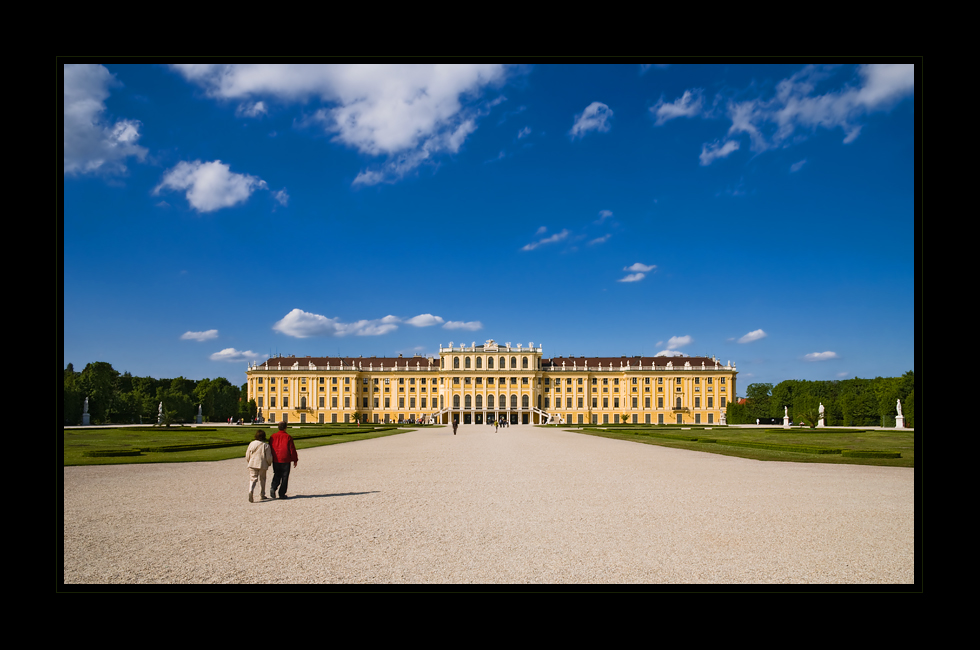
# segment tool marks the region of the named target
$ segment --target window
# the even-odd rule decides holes
[[[500,357],[499,360],[499,368],[503,370],[506,366],[506,361],[505,357]]]
[[[658,397],[658,404],[657,408],[660,409],[664,408],[663,407],[663,397]]]
[[[603,385],[608,385],[608,378],[603,378]]]
[[[464,360],[464,365],[465,369],[470,369],[471,365],[471,361],[470,357],[466,356]]]
[[[726,405],[726,399],[723,395],[720,399],[720,405],[723,409]]]
[[[707,397],[707,408],[713,408],[713,397],[709,397],[711,396]]]
[[[608,398],[604,397],[603,400],[603,408],[608,408],[608,402],[609,402]]]
[[[368,408],[368,399],[370,398],[365,397],[363,398],[362,399],[362,404],[363,408]]]
[[[416,406],[416,398],[412,397],[409,401],[410,408],[414,409]]]
[[[270,383],[271,385],[275,385],[276,381],[274,377],[272,378],[270,378]]]
[[[301,385],[306,385],[307,381],[307,379],[306,377],[302,377],[301,380]]]
[[[700,383],[700,377],[695,377],[694,380],[695,385],[699,385]]]
[[[346,384],[350,384],[350,377],[345,377],[345,379],[344,383]]]
[[[453,368],[455,369],[459,369],[459,359],[458,357],[454,357],[453,364]]]
[[[350,406],[350,399],[349,397],[345,397],[344,400],[344,406],[345,408],[349,408]]]
[[[700,408],[700,397],[696,397],[694,398],[695,404],[695,408]]]
[[[633,384],[637,384],[638,382],[636,377],[632,377],[634,378],[631,378],[631,383]]]
[[[524,369],[528,369],[528,358],[526,357],[522,357],[522,368]]]
[[[618,409],[619,407],[619,398],[614,398],[614,408]]]
[[[650,397],[646,397],[645,400],[645,408],[648,409],[651,407],[651,401]]]
[[[261,396],[260,395],[257,399],[257,406],[261,408],[262,406],[263,408],[263,397]]]
[[[511,409],[517,410],[517,396],[518,395],[515,394],[511,395]]]
[[[421,398],[420,403],[420,407],[423,409],[427,408],[426,407],[426,398]]]
[[[680,397],[677,397],[676,400],[676,407],[677,409],[681,409],[682,407],[681,403],[682,401]]]
[[[494,361],[492,357],[488,357],[487,362],[487,368],[489,369],[493,369],[494,367]]]
[[[637,406],[638,398],[634,397],[632,399],[632,408],[637,408]]]
[[[483,396],[481,395],[477,395],[475,399],[475,405],[477,409],[482,409],[483,407]]]
[[[520,382],[524,385],[528,385],[529,382],[527,377],[522,377],[522,382]]]
[[[405,398],[401,397],[399,399],[399,403],[398,407],[399,409],[403,409],[405,405]]]
[[[481,357],[477,357],[476,360],[476,368],[478,369],[482,369],[482,359]]]
[[[323,408],[325,399],[324,397],[320,397],[319,399],[319,403],[318,404],[319,408]]]
[[[338,400],[338,398],[336,397],[332,397],[332,408],[337,408]]]
[[[460,399],[458,395],[454,395],[453,398],[453,407],[457,409],[460,407]]]
[[[713,379],[712,377],[708,377],[707,379],[707,383],[708,385],[712,385],[713,381]]]
[[[529,408],[529,396],[527,395],[523,395],[522,398],[522,407],[525,409]]]
[[[384,408],[386,409],[390,408],[390,398],[386,397],[384,399]]]
[[[720,377],[720,383],[721,385],[725,385],[726,381],[726,378],[722,377],[721,379]]]
[[[572,398],[570,397],[566,399],[566,408],[571,409],[572,407]]]
[[[583,408],[583,403],[584,401],[582,397],[579,397],[578,400],[578,407],[579,409]]]
[[[682,384],[681,383],[681,379],[682,378],[678,377],[675,379],[675,383],[678,385]]]
[[[282,403],[283,408],[288,408],[288,397],[283,397],[283,405]]]
[[[470,395],[466,395],[465,398],[465,408],[468,409],[472,408],[472,400]]]
[[[373,398],[373,404],[374,408],[378,408],[379,406],[379,398]]]
[[[494,407],[494,394],[493,396],[492,394],[487,396],[487,405],[489,409],[493,409]]]
[[[263,379],[264,378],[260,377],[258,379],[258,384],[261,385],[263,384]],[[322,378],[321,381],[322,383]]]
[[[663,383],[663,379],[662,377],[658,377],[657,383],[660,385],[664,384]]]
[[[517,362],[516,357],[512,357],[510,361],[511,365],[510,367],[513,369],[513,368],[517,368]]]
[[[579,377],[577,381],[578,385],[582,385],[583,383],[583,379]]]
[[[546,398],[548,397],[544,398],[544,407],[545,409],[549,409],[550,407],[550,398]]]
[[[619,379],[617,378],[612,381],[615,383],[613,384],[618,386],[619,384]]]
[[[592,408],[597,408],[597,400],[598,398],[593,397],[592,400]]]

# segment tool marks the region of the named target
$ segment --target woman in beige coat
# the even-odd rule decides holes
[[[255,440],[250,443],[245,456],[250,475],[250,485],[248,495],[248,502],[254,502],[253,494],[256,483],[260,482],[261,492],[260,500],[267,500],[266,491],[266,481],[267,471],[273,460],[272,450],[269,444],[265,442],[267,436],[263,430],[258,430],[255,435]]]

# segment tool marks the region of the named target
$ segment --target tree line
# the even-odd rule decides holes
[[[225,421],[229,418],[250,420],[255,418],[257,410],[255,401],[247,398],[247,383],[238,388],[224,378],[193,380],[182,377],[171,379],[155,379],[151,377],[134,377],[128,372],[119,373],[107,362],[88,363],[81,372],[76,372],[70,362],[64,370],[64,425],[81,425],[84,402],[87,396],[90,424],[157,423],[159,406],[162,401],[164,421],[169,422],[192,422],[196,417],[199,404],[205,422]]]
[[[745,403],[729,402],[727,409],[727,421],[732,424],[754,424],[758,418],[762,423],[774,418],[781,424],[786,406],[792,422],[804,422],[814,427],[819,417],[819,405],[823,403],[826,426],[874,426],[895,427],[896,401],[900,399],[906,427],[914,427],[914,372],[910,370],[901,377],[823,381],[787,380],[775,385],[766,383],[749,384],[746,389]]]

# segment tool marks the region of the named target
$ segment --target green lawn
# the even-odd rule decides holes
[[[906,467],[914,467],[915,457],[914,431],[898,429],[873,430],[855,429],[838,430],[830,429],[753,429],[695,426],[690,427],[629,425],[602,429],[598,427],[578,428],[560,427],[567,430],[604,437],[675,448],[686,449],[759,460]],[[837,453],[804,453],[772,449],[762,449],[725,445],[726,442],[762,443],[788,446],[792,445],[849,450],[874,450],[900,452],[902,457],[897,459],[848,457]],[[670,439],[664,435],[715,439],[713,443]]]
[[[178,462],[213,461],[244,457],[247,446],[254,438],[255,432],[261,429],[265,431],[268,439],[278,429],[274,426],[215,427],[208,431],[205,425],[198,429],[189,427],[151,428],[140,430],[128,428],[110,429],[82,428],[64,430],[63,461],[64,466]],[[290,426],[287,431],[294,437],[297,450],[393,435],[411,430],[407,428],[377,427],[370,425],[355,426],[350,424],[337,426],[324,425]],[[234,445],[210,449],[199,449],[184,451],[142,451],[139,456],[89,457],[84,452],[128,451],[183,445],[228,444]]]

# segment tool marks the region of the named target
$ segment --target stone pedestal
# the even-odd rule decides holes
[[[788,416],[784,416],[783,421],[783,427],[786,428],[790,428],[791,424],[790,423],[790,419]]]
[[[820,418],[817,425],[818,428],[824,428],[825,426],[825,420],[822,418]]]
[[[904,422],[904,417],[900,415],[896,417],[896,428],[903,428],[905,427]]]
[[[90,414],[86,413],[82,413],[82,426],[86,426],[90,425]]]

